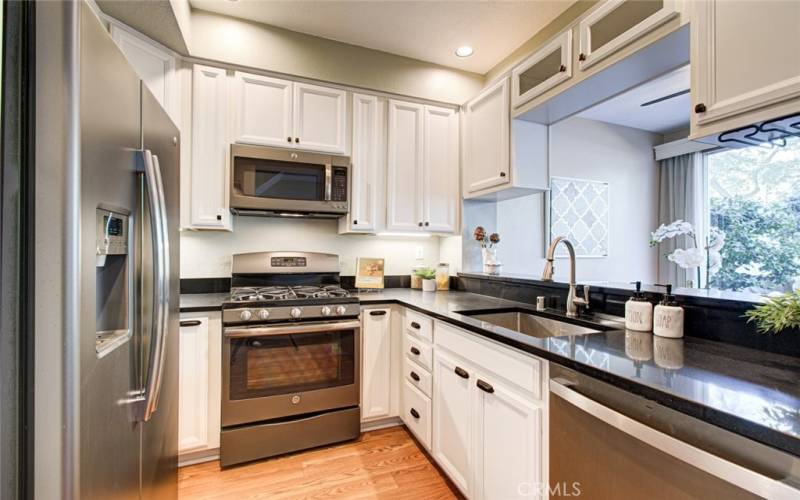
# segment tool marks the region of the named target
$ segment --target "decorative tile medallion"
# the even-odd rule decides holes
[[[609,224],[609,188],[607,182],[556,177],[550,177],[550,221],[549,242],[557,236],[565,236],[574,244],[577,257],[604,257],[608,255]],[[556,250],[556,257],[566,257],[568,253],[562,244]]]

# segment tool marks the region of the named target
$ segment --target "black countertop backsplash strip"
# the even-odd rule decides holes
[[[231,278],[227,277],[223,278],[182,278],[180,281],[180,294],[196,294],[219,293],[226,293],[230,291],[231,283]]]
[[[755,304],[744,302],[680,296],[677,301],[685,309],[684,326],[685,335],[700,338],[732,344],[768,352],[800,357],[800,331],[786,331],[780,334],[761,334],[757,332],[755,323],[748,323],[742,315]],[[562,283],[540,283],[467,276],[461,275],[455,282],[455,289],[535,305],[537,296],[545,296],[548,308],[565,309],[568,286]],[[624,317],[624,306],[631,294],[617,289],[605,289],[601,287],[590,287],[590,306],[593,311]],[[653,303],[657,302],[658,296],[649,296]]]

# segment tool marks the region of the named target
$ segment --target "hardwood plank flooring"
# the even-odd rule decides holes
[[[179,498],[183,500],[204,499],[309,499],[329,498],[423,499],[446,499],[463,498],[403,426],[398,426],[365,433],[356,441],[280,456],[222,470],[218,461],[208,462],[179,469]]]

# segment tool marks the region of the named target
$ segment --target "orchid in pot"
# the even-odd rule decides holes
[[[501,264],[497,258],[496,247],[500,241],[500,237],[498,233],[493,233],[487,236],[485,229],[481,226],[477,226],[474,231],[474,237],[481,247],[483,267],[483,272],[489,274],[498,274],[501,266]]]
[[[697,277],[697,286],[701,287],[701,268],[705,265],[706,273],[706,288],[710,288],[710,278],[722,268],[722,261],[721,250],[725,243],[725,233],[716,227],[711,227],[705,244],[702,248],[698,244],[696,231],[691,223],[679,219],[669,224],[663,224],[651,233],[650,247],[655,246],[667,239],[685,235],[690,238],[693,243],[693,247],[684,249],[678,248],[671,253],[667,255],[667,259],[684,269],[696,269]]]

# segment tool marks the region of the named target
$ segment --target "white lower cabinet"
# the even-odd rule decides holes
[[[544,422],[547,414],[546,391],[540,386],[546,382],[546,362],[437,321],[434,328],[434,387],[433,394],[432,455],[450,478],[468,498],[484,499],[541,498],[546,468],[545,458],[547,453]]]
[[[435,352],[434,361],[435,380],[433,394],[433,456],[457,487],[468,497],[472,496],[472,481],[473,447],[471,435],[473,425],[472,398],[473,391],[471,385],[474,380],[475,373],[471,366],[457,360],[440,349]]]
[[[181,455],[201,453],[207,451],[213,451],[219,448],[220,430],[221,348],[221,320],[219,312],[183,313],[180,320],[179,360],[179,401],[178,450]]]
[[[361,417],[363,421],[391,416],[391,366],[392,362],[391,311],[388,307],[378,309],[364,309],[362,313],[362,385]]]
[[[431,400],[422,392],[407,381],[403,382],[403,409],[401,417],[407,428],[411,431],[426,450],[430,451],[431,447],[431,424],[432,420],[431,409]]]
[[[475,421],[474,444],[475,453],[474,476],[474,497],[479,498],[503,500],[513,498],[539,498],[542,479],[542,446],[543,436],[541,419],[542,411],[531,399],[519,395],[507,385],[488,375],[478,373],[475,387],[481,382],[484,389],[478,389],[472,410]]]

